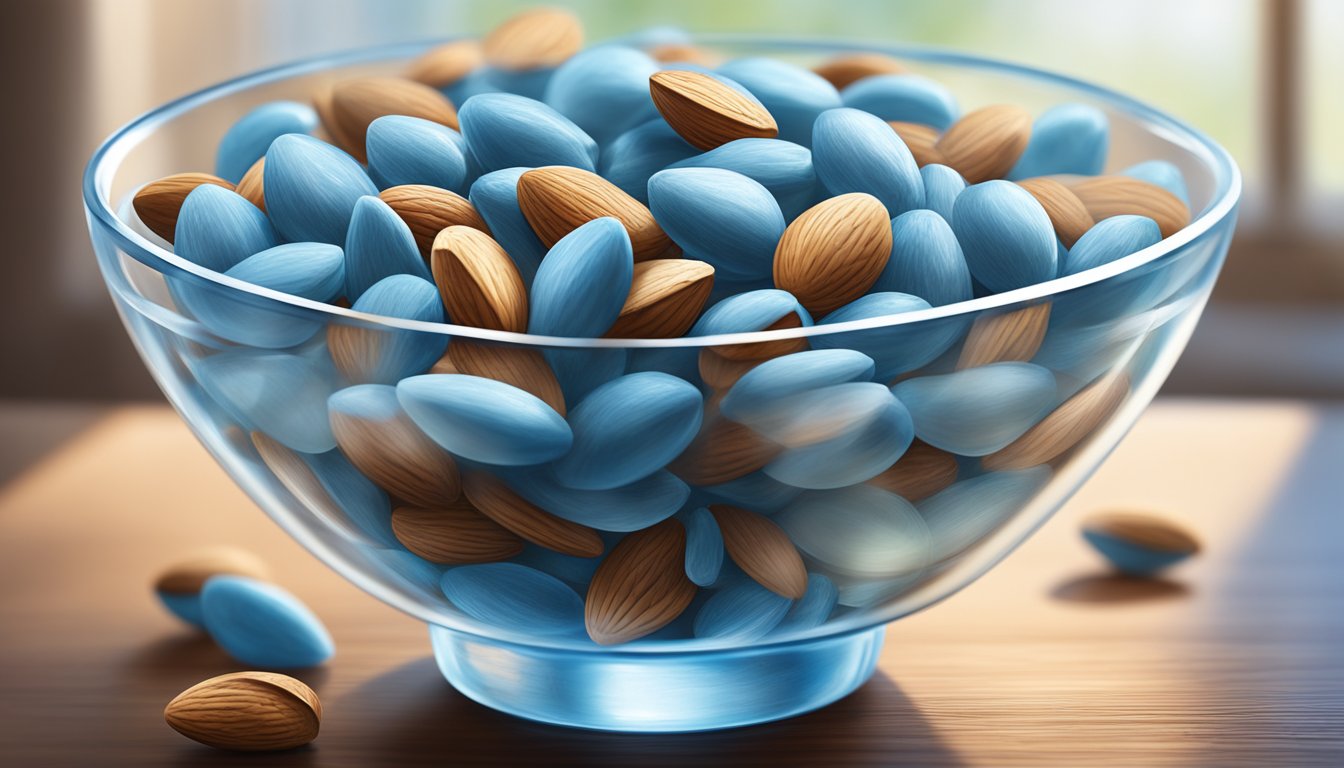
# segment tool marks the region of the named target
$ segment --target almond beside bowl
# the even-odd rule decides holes
[[[1093,105],[1111,121],[1107,172],[1158,159],[1180,168],[1189,191],[1192,221],[1151,247],[1078,274],[940,306],[810,324],[782,311],[760,331],[672,338],[606,338],[529,334],[516,321],[516,290],[498,282],[489,294],[451,295],[505,326],[494,329],[394,317],[266,289],[185,260],[134,215],[130,200],[147,182],[210,164],[217,139],[237,117],[268,100],[305,100],[340,80],[401,74],[426,45],[369,49],[264,71],[176,100],[120,129],[95,152],[83,183],[96,258],[127,330],[167,397],[223,467],[266,513],[315,555],[379,600],[427,622],[439,669],[464,695],[521,717],[585,728],[630,731],[694,731],[774,720],[823,706],[860,686],[874,671],[886,624],[954,594],[1011,552],[1085,481],[1138,417],[1170,371],[1193,330],[1226,254],[1241,188],[1237,168],[1226,152],[1197,130],[1129,98],[1057,75],[957,53],[890,47],[878,51],[951,86],[966,107],[1010,101],[1036,113],[1063,101]],[[870,46],[714,35],[694,42],[698,56],[769,56],[811,67]],[[496,256],[488,242],[461,227],[445,229],[441,269],[464,276]],[[676,264],[658,266],[658,284],[706,292],[703,271]],[[670,320],[645,309],[667,298],[651,292],[625,317],[632,336]],[[578,435],[585,430],[619,434],[620,450],[596,451]],[[553,310],[551,327],[582,327],[584,304]],[[817,276],[804,269],[789,275],[803,295]],[[567,183],[557,176],[531,190],[541,198]],[[240,333],[220,334],[220,318],[239,319]],[[832,296],[816,295],[813,306],[833,310]],[[435,227],[415,231],[427,249]]]

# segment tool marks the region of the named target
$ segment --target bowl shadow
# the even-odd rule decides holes
[[[1190,590],[1185,584],[1161,577],[1136,577],[1110,572],[1101,572],[1072,577],[1055,586],[1050,593],[1054,599],[1065,602],[1099,604],[1120,604],[1149,602],[1182,598],[1189,595]]]

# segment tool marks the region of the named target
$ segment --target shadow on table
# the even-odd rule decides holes
[[[724,731],[690,734],[613,734],[549,726],[507,716],[469,700],[443,681],[432,659],[423,659],[386,672],[342,698],[360,701],[365,722],[359,724],[370,759],[401,766],[432,755],[442,762],[480,762],[493,765],[534,765],[639,766],[729,764],[747,766],[864,764],[889,766],[910,765],[960,765],[958,758],[945,746],[918,709],[891,679],[880,673],[852,695],[821,710],[784,721]],[[328,710],[334,714],[342,704],[337,699]],[[373,710],[377,722],[367,722]]]
[[[245,670],[250,668],[231,658],[202,632],[194,632],[185,628],[180,632],[165,636],[147,644],[131,653],[125,661],[124,668],[134,680],[160,680],[180,677],[186,681],[182,686],[183,690],[191,684],[216,676]],[[317,666],[307,669],[287,670],[286,673],[303,681],[320,694],[329,673],[329,666]]]
[[[1106,604],[1135,603],[1174,599],[1189,596],[1190,590],[1185,584],[1164,578],[1142,578],[1107,572],[1101,572],[1072,577],[1056,586],[1050,593],[1053,598],[1064,602]]]

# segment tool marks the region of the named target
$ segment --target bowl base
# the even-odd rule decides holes
[[[430,634],[437,664],[447,680],[464,695],[487,706],[523,718],[564,726],[609,731],[646,732],[686,732],[729,728],[782,719],[820,708],[854,691],[873,674],[885,634],[884,626],[836,637],[827,637],[771,647],[730,649],[663,654],[564,650],[493,641],[430,625]]]

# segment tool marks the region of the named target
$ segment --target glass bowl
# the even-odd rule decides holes
[[[174,172],[210,168],[215,143],[234,119],[267,100],[305,98],[317,87],[354,74],[394,73],[429,44],[381,47],[288,65],[223,83],[146,113],[112,135],[93,155],[82,185],[96,257],[121,318],[163,392],[218,462],[280,526],[329,566],[378,599],[428,623],[437,664],[454,687],[488,706],[538,721],[605,730],[690,731],[743,725],[803,713],[845,696],[873,674],[887,623],[928,606],[966,586],[1014,549],[1084,482],[1137,419],[1171,369],[1197,322],[1229,246],[1241,181],[1232,158],[1204,134],[1133,99],[1066,77],[955,52],[830,41],[706,35],[696,43],[731,55],[765,54],[809,65],[844,51],[882,50],[948,85],[966,108],[1001,101],[1039,110],[1067,100],[1098,106],[1111,117],[1110,172],[1146,160],[1168,160],[1181,170],[1189,189],[1193,222],[1159,244],[1086,272],[999,294],[904,314],[730,335],[648,340],[552,338],[374,316],[257,287],[182,260],[138,222],[128,201],[139,185]],[[572,625],[575,605],[600,559],[561,555],[530,544],[513,559],[549,574],[576,594],[499,594],[495,605],[453,604],[440,586],[449,566],[426,561],[403,548],[388,522],[392,501],[337,450],[328,416],[328,397],[359,380],[395,384],[456,345],[486,359],[523,358],[548,362],[571,408],[589,391],[620,374],[656,370],[693,384],[705,405],[701,435],[728,427],[718,407],[731,383],[765,358],[807,350],[857,350],[874,359],[873,370],[834,375],[824,395],[781,403],[760,386],[736,393],[736,410],[782,445],[733,464],[708,448],[698,464],[685,456],[641,480],[607,491],[566,489],[546,466],[493,468],[480,456],[457,456],[460,469],[500,479],[550,512],[595,524],[607,553],[632,529],[720,503],[773,517],[800,549],[808,570],[835,585],[839,604],[825,622],[792,616],[765,633],[732,624],[741,604],[715,608],[729,631],[696,638],[696,620],[709,598],[750,583],[728,557],[717,582],[699,591],[682,616],[648,638],[600,646]],[[881,392],[892,383],[911,408],[920,442],[890,469],[874,465],[910,435]],[[491,613],[536,596],[535,617]],[[1010,351],[977,352],[996,336]]]

